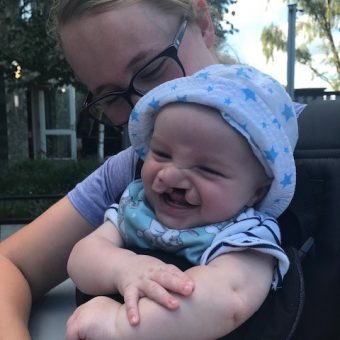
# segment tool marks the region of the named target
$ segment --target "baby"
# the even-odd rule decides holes
[[[139,157],[145,159],[140,180],[133,181],[123,193],[119,205],[114,203],[105,215],[106,222],[86,239],[94,238],[104,230],[104,242],[109,241],[116,249],[134,247],[165,250],[184,257],[194,265],[207,265],[222,254],[249,251],[266,254],[274,258],[272,288],[277,289],[289,267],[289,260],[280,246],[280,231],[275,219],[287,208],[293,196],[295,187],[295,166],[293,151],[298,137],[297,118],[292,101],[282,86],[269,76],[247,66],[239,65],[213,65],[191,76],[170,81],[152,90],[139,100],[132,113],[129,123],[129,132],[131,143]],[[69,262],[69,273],[80,289],[88,290],[88,286],[95,285],[87,273],[85,277],[77,268],[88,263],[86,252],[89,242],[82,250],[72,253]],[[128,319],[131,325],[139,324],[138,300],[144,293],[138,292],[129,303]],[[120,282],[112,282],[103,272],[103,286],[107,284],[119,290]],[[96,242],[92,247],[98,247],[98,262],[107,260]],[[187,329],[183,334],[189,335],[193,326],[188,319]],[[102,293],[96,279],[95,290]],[[264,298],[255,302],[257,310]],[[245,295],[249,304],[253,305],[251,299]],[[125,275],[131,275],[127,266]],[[126,289],[122,295],[129,295]],[[172,331],[170,325],[166,332]],[[179,306],[174,302],[174,309]]]

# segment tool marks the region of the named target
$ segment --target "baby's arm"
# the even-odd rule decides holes
[[[158,259],[150,256],[136,254],[130,250],[121,248],[124,245],[122,239],[117,229],[110,221],[106,221],[102,226],[76,244],[71,253],[68,263],[68,271],[70,276],[78,288],[85,293],[95,295],[102,295],[111,294],[117,292],[124,296],[125,303],[131,324],[136,324],[139,322],[138,303],[139,298],[145,296],[170,309],[176,309],[179,304],[178,299],[173,296],[172,292],[184,295],[188,295],[192,293],[194,286],[192,281],[189,276],[181,271],[175,266],[166,264]]]
[[[270,288],[273,272],[273,261],[271,256],[261,254],[249,251],[231,253],[219,256],[206,266],[198,266],[191,268],[187,271],[195,283],[195,290],[189,297],[177,296],[180,301],[180,307],[173,312],[147,298],[141,299],[139,305],[141,319],[139,325],[134,327],[130,326],[126,316],[125,305],[121,305],[109,299],[93,301],[91,306],[92,314],[87,309],[86,304],[76,311],[68,323],[67,331],[68,339],[79,339],[74,335],[91,331],[93,339],[101,339],[96,334],[104,331],[111,335],[107,338],[115,339],[215,339],[231,332],[249,318],[261,305],[267,295]],[[97,303],[98,314],[92,311]],[[86,314],[91,321],[84,322]],[[103,315],[99,310],[106,311]]]

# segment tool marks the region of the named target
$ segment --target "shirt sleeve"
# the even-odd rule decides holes
[[[206,249],[201,258],[201,264],[207,264],[219,255],[235,251],[240,251],[250,249],[266,254],[272,255],[276,260],[272,285],[273,289],[281,287],[283,278],[289,267],[289,259],[280,245],[281,241],[280,229],[276,220],[264,214],[259,213],[250,208],[238,216],[232,223],[228,225],[219,232],[214,239],[211,245]]]
[[[138,158],[131,147],[111,157],[101,166],[85,179],[81,182],[72,190],[68,194],[68,198],[77,211],[90,223],[95,227],[97,227],[103,223],[104,213],[112,203],[116,201],[117,197],[121,194],[128,184],[133,180],[136,163]]]

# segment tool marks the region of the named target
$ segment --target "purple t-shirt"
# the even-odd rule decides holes
[[[131,147],[107,159],[103,165],[96,170],[83,181],[76,185],[76,187],[68,193],[68,197],[75,208],[86,220],[94,226],[97,227],[103,223],[104,213],[111,204],[115,202],[117,198],[134,178],[134,173],[138,158]]]

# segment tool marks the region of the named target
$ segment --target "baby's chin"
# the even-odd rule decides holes
[[[161,214],[158,215],[156,212],[156,217],[159,222],[163,225],[170,229],[181,230],[189,229],[203,225],[197,221],[193,219],[187,218],[184,219],[182,218],[177,218],[170,216],[165,216]]]

